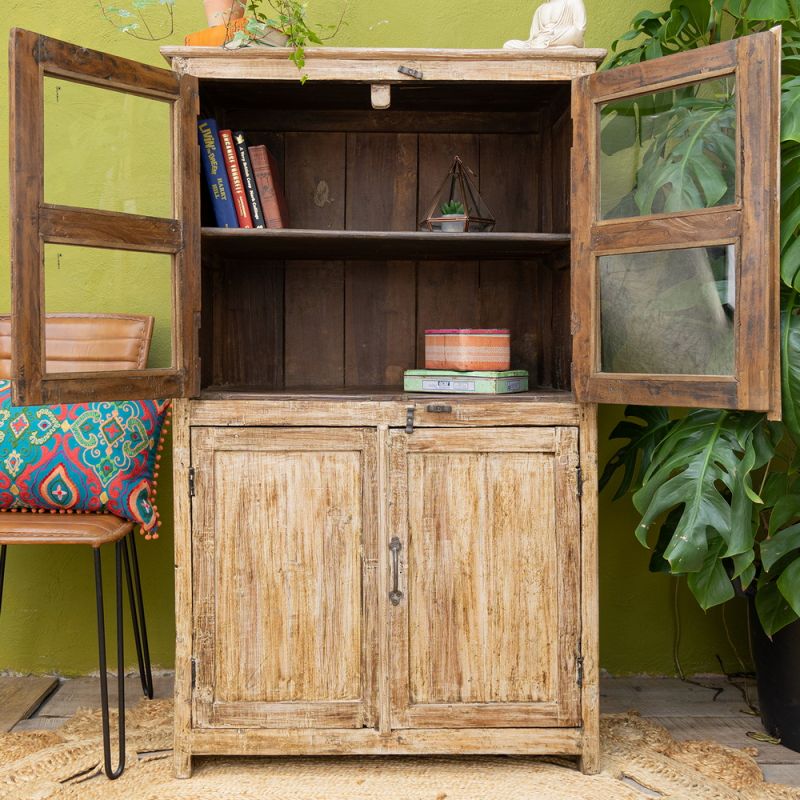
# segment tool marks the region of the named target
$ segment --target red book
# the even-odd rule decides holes
[[[261,201],[264,217],[267,227],[272,229],[288,227],[288,217],[285,199],[280,186],[280,178],[276,163],[272,155],[264,145],[248,147],[252,165],[253,173]]]
[[[240,228],[254,228],[243,181],[231,130],[220,130],[219,135],[224,158],[230,182],[232,196],[236,213]]]

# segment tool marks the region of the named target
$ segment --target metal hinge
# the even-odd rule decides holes
[[[577,481],[576,490],[578,498],[581,498],[583,493],[583,486],[582,467],[578,464],[576,467],[576,475]]]
[[[583,684],[584,674],[584,658],[582,655],[578,655],[576,661],[577,672],[576,681],[579,688],[582,688]]]
[[[195,489],[195,468],[190,466],[188,473],[188,480],[189,496],[194,497],[196,492]]]
[[[191,660],[191,686],[193,690],[196,686],[196,676],[197,670],[196,659],[193,657]]]
[[[406,427],[405,429],[407,434],[412,434],[414,430],[414,423],[415,407],[408,407],[406,410]]]

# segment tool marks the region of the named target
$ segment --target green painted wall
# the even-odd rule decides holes
[[[167,136],[164,109],[159,104],[73,86],[58,80],[48,80],[46,88],[46,199],[140,213],[163,213],[169,209]],[[0,635],[0,669],[75,674],[96,670],[96,655],[91,557],[79,548],[26,548],[10,550]],[[613,673],[669,673],[673,672],[674,598],[672,582],[647,572],[648,555],[633,540],[635,518],[628,501],[612,504],[607,496],[601,499],[601,589],[602,665]],[[373,46],[492,47],[526,34],[535,4],[529,0],[508,0],[498,5],[479,0],[391,0],[350,0],[345,24],[333,44]],[[159,318],[153,348],[153,363],[170,363],[166,260],[54,246],[47,248],[48,310],[123,310],[153,313]],[[18,26],[156,65],[162,64],[156,43],[139,41],[119,32],[101,18],[95,0],[4,0],[0,9],[0,30]],[[166,523],[159,541],[139,541],[154,664],[172,665],[174,636],[170,464],[167,456],[160,488],[160,506]],[[680,653],[685,671],[717,670],[716,654],[721,654],[729,668],[736,667],[719,611],[702,615],[683,587],[677,598],[682,634]],[[588,46],[608,46],[645,0],[588,0]],[[205,26],[201,0],[176,0],[174,33],[168,43],[180,43],[183,34]],[[0,309],[8,310],[8,225],[0,225]],[[0,149],[7,149],[8,123],[7,67],[4,59],[0,68]],[[322,23],[336,22],[339,0],[311,0],[312,17]],[[740,649],[745,650],[741,607],[728,611],[729,627]],[[0,217],[8,219],[7,162],[0,158]],[[601,414],[601,442],[619,417],[619,409],[604,409]],[[603,462],[610,449],[606,443],[601,452]],[[135,662],[128,643],[129,663]]]

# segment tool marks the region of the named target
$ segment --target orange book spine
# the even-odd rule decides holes
[[[230,182],[232,195],[235,209],[240,228],[254,228],[243,180],[237,157],[231,130],[220,130],[219,134],[225,162]]]
[[[267,228],[275,229],[288,227],[288,217],[284,195],[280,187],[279,176],[275,160],[264,145],[259,145],[248,148],[257,187]]]

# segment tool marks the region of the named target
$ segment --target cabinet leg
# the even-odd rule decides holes
[[[578,764],[580,771],[585,775],[595,775],[599,773],[600,769],[600,760],[599,747],[597,743],[585,743],[582,755],[579,757]]]
[[[186,779],[191,778],[192,772],[192,755],[187,751],[177,746],[174,749],[173,761],[175,777],[179,779]]]

